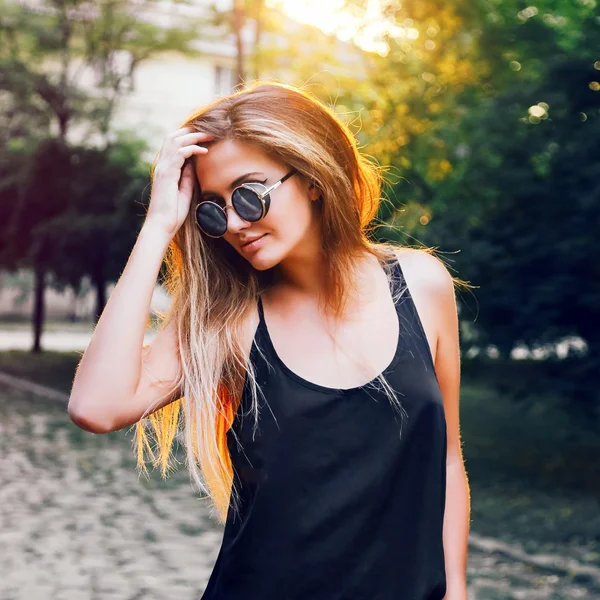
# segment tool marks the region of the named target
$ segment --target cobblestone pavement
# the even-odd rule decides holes
[[[118,432],[107,435],[94,435],[81,431],[70,422],[63,405],[28,393],[3,388],[0,395],[0,600],[193,600],[201,597],[220,545],[222,530],[210,517],[206,503],[194,493],[183,464],[169,479],[163,481],[157,471],[148,480],[136,474],[131,433]],[[534,568],[518,560],[472,548],[469,554],[469,600],[552,599],[600,598],[593,581]]]

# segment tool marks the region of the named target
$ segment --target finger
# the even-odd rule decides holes
[[[208,149],[201,146],[191,145],[189,146],[185,146],[177,150],[177,154],[180,158],[187,159],[194,155],[200,155],[208,153]]]
[[[187,126],[180,128],[170,133],[167,137],[175,138],[182,135],[189,134],[189,133],[194,131],[190,126]]]
[[[179,192],[187,196],[191,196],[193,189],[195,176],[194,171],[192,164],[188,162],[182,170],[182,174],[179,187]]]
[[[186,146],[177,149],[170,154],[166,163],[166,164],[170,168],[182,169],[184,161],[195,155],[197,156],[205,154],[208,152],[208,148],[192,145],[194,146]]]
[[[188,134],[177,137],[176,140],[179,144],[186,145],[194,144],[200,142],[207,141],[211,141],[214,139],[213,136],[204,132],[193,132]]]
[[[209,149],[204,146],[196,146],[196,144],[192,144],[191,146],[183,146],[177,150],[179,154],[188,158],[194,154],[207,154]]]

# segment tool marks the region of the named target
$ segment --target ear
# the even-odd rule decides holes
[[[319,199],[322,195],[321,191],[314,182],[311,182],[308,189],[309,193],[309,198],[311,201],[315,201]]]

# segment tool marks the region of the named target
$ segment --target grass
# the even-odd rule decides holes
[[[518,361],[510,371],[508,364],[485,366],[464,365],[461,395],[461,427],[464,457],[471,489],[471,530],[480,534],[522,544],[529,553],[554,552],[573,555],[579,560],[600,564],[600,435],[596,422],[582,422],[580,413],[569,409],[560,394],[543,390],[539,383],[546,375],[547,366]],[[77,352],[32,354],[28,352],[0,352],[0,370],[68,392],[79,356]],[[73,443],[90,443],[89,435],[71,426],[68,433]],[[94,436],[99,447],[123,438],[124,432],[116,432],[107,436]],[[146,483],[149,489],[169,482],[158,482],[154,477]],[[195,529],[183,532],[194,536]],[[174,476],[177,480],[185,475],[179,473]]]
[[[0,352],[0,370],[11,375],[24,378],[38,384],[47,386],[66,393],[70,393],[72,382],[76,367],[81,357],[81,352],[49,352],[33,353],[29,351],[12,350]]]
[[[43,333],[48,332],[91,332],[96,324],[92,320],[70,321],[48,319],[44,321],[43,329]],[[9,319],[4,319],[0,318],[0,326],[3,331],[22,331],[33,332],[33,325],[29,316],[27,318],[19,319],[12,317]]]
[[[542,361],[532,360],[509,360],[505,359],[491,360],[464,360],[462,364],[462,377],[469,385],[478,384],[494,390],[502,398],[510,398],[513,404],[527,408],[536,407],[543,410],[551,402],[561,405],[570,418],[574,416],[578,421],[578,427],[589,431],[597,429],[600,422],[600,397],[597,374],[600,370],[598,359],[583,359],[576,356],[567,359]]]
[[[461,424],[465,462],[471,487],[472,528],[480,534],[523,544],[525,550],[531,552],[563,552],[566,546],[579,547],[588,546],[584,557],[588,556],[591,562],[600,563],[600,435],[579,428],[576,418],[570,418],[551,397],[546,405],[527,408],[520,404],[501,399],[489,387],[467,385],[463,387],[461,398]]]

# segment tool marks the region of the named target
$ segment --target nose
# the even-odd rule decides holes
[[[251,223],[241,218],[234,209],[232,205],[226,205],[227,219],[227,226],[228,232],[233,233],[237,233],[241,231],[250,227]]]

